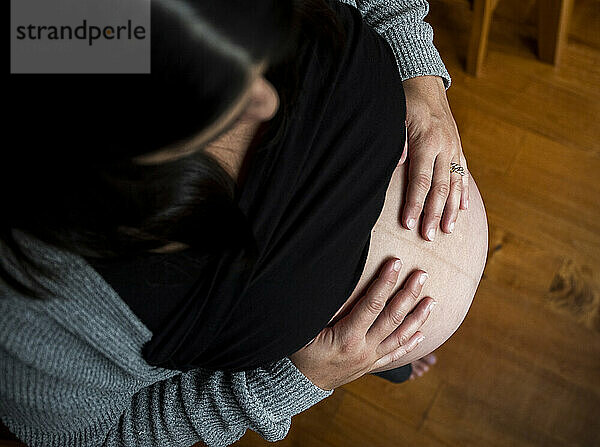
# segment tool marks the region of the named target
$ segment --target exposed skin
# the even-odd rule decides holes
[[[462,322],[470,306],[482,275],[487,255],[488,237],[487,219],[482,199],[475,181],[471,177],[470,186],[470,203],[468,211],[459,213],[457,218],[458,222],[452,234],[440,233],[434,243],[423,240],[417,232],[404,229],[398,221],[398,214],[404,202],[408,170],[407,165],[400,165],[395,169],[388,187],[383,209],[371,233],[371,240],[368,256],[360,279],[353,292],[346,302],[334,316],[332,322],[337,321],[351,309],[354,302],[362,296],[384,261],[392,257],[397,257],[404,262],[397,290],[412,271],[420,269],[428,273],[429,277],[422,290],[422,295],[433,297],[438,304],[419,331],[426,335],[426,339],[416,348],[396,363],[388,365],[385,370],[411,363],[425,356],[437,348],[450,337]],[[418,365],[420,370],[427,365]],[[427,360],[434,362],[433,358]]]
[[[408,170],[406,165],[398,165],[390,179],[382,212],[372,230],[369,251],[363,272],[352,294],[323,330],[310,343],[289,357],[299,369],[316,385],[324,389],[331,389],[345,384],[369,372],[380,372],[413,363],[412,379],[421,375],[437,360],[431,353],[451,336],[463,321],[471,304],[481,277],[486,260],[488,235],[485,209],[475,182],[471,182],[471,205],[468,212],[459,213],[460,224],[452,235],[442,234],[433,244],[420,238],[418,233],[404,229],[397,220],[398,212],[404,202]],[[400,273],[391,285],[385,282],[385,271],[396,258],[403,262]],[[428,273],[429,277],[421,288],[415,285],[414,275]],[[437,303],[435,309],[426,315],[424,307],[433,302]],[[421,342],[415,341],[422,335],[426,336]]]
[[[332,319],[332,323],[343,317],[363,294],[385,262],[391,257],[400,257],[404,265],[398,283],[398,290],[409,274],[418,268],[427,271],[431,278],[422,289],[426,297],[430,292],[439,304],[419,331],[426,335],[426,339],[401,359],[373,371],[386,370],[413,362],[413,378],[422,375],[436,360],[431,352],[444,342],[457,328],[463,320],[470,305],[482,273],[487,251],[487,224],[482,201],[474,181],[470,181],[470,204],[468,212],[458,213],[458,208],[451,213],[457,224],[453,234],[440,233],[433,244],[420,237],[419,233],[402,227],[400,223],[401,210],[406,201],[406,186],[410,164],[403,164],[401,160],[390,181],[383,210],[371,233],[371,245],[363,273],[353,293]],[[238,101],[214,124],[187,142],[138,157],[134,160],[141,164],[163,163],[189,155],[203,146],[205,150],[213,155],[233,177],[237,178],[249,145],[260,124],[271,119],[275,114],[280,104],[276,89],[263,76],[265,64],[258,64],[248,88]],[[174,242],[154,251],[161,252],[175,251],[186,247],[182,244]],[[411,86],[412,91],[416,91],[415,81]],[[439,89],[431,92],[439,97]],[[421,104],[429,102],[422,99]]]
[[[447,234],[452,233],[455,226],[459,210],[467,210],[469,202],[469,183],[470,177],[457,126],[451,111],[442,79],[438,76],[419,76],[402,81],[406,99],[406,119],[408,139],[400,164],[410,159],[406,198],[401,217],[403,227],[420,232],[425,240],[434,241],[440,229]],[[450,162],[458,163],[465,169],[465,175],[450,174]],[[423,217],[421,225],[417,227],[416,222],[422,211]]]

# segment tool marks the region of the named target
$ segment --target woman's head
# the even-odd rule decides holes
[[[279,96],[276,89],[264,76],[267,64],[264,62],[257,65],[253,70],[247,87],[237,100],[231,103],[224,112],[207,126],[184,141],[179,141],[161,148],[150,153],[145,153],[133,158],[134,163],[148,165],[169,162],[188,156],[205,147],[220,135],[242,123],[247,124],[257,124],[271,120],[279,108]]]
[[[191,138],[214,126],[246,98],[256,79],[294,50],[298,31],[298,20],[293,0],[263,0],[255,1],[225,0],[214,2],[195,0],[153,0],[151,19],[151,73],[147,75],[48,76],[43,78],[14,79],[19,94],[15,96],[21,104],[24,98],[29,105],[42,103],[59,114],[34,117],[36,130],[42,130],[49,140],[59,145],[51,155],[65,154],[68,158],[83,156],[82,162],[93,160],[105,164],[152,152]]]
[[[128,166],[139,157],[148,156],[184,143],[196,150],[225,130],[243,114],[257,120],[265,120],[274,114],[276,91],[264,77],[265,71],[293,50],[298,26],[293,1],[277,0],[244,1],[228,0],[209,2],[198,0],[152,0],[151,31],[151,75],[88,75],[16,76],[11,78],[11,108],[15,126],[11,126],[20,148],[12,154],[11,169],[17,170],[11,179],[14,225],[33,226],[35,218],[55,220],[56,227],[68,228],[67,214],[75,212],[86,198],[81,196],[84,191],[91,206],[102,207],[103,203],[93,203],[94,194],[111,186],[112,192],[118,194],[116,182],[135,181],[133,188],[140,187],[139,179],[145,177],[142,167]],[[194,169],[190,166],[146,169],[163,189],[177,190],[175,183],[185,182],[185,171],[194,171],[197,178],[201,168]],[[221,173],[213,172],[212,178],[206,178],[204,188],[231,187]],[[134,216],[122,215],[134,227]],[[206,162],[199,156],[194,159],[208,169]],[[138,203],[143,198],[138,196],[127,199]],[[86,209],[88,217],[97,214],[91,209]],[[24,209],[24,202],[36,205]]]
[[[200,147],[230,126],[249,103],[262,99],[260,87],[268,87],[264,75],[269,66],[275,65],[295,48],[298,29],[298,20],[293,1],[265,0],[249,2],[241,0],[212,2],[185,0],[161,0],[152,2],[152,73],[147,85],[135,83],[138,102],[145,122],[140,130],[147,136],[144,140],[137,139],[129,146],[139,154],[146,154],[182,142],[192,142]],[[272,87],[269,91],[272,95],[276,91]]]
[[[294,83],[296,54],[312,35],[325,32],[332,41],[339,41],[340,29],[325,0],[224,0],[207,2],[202,0],[152,0],[151,22],[151,75],[17,75],[9,78],[9,140],[14,145],[3,162],[2,201],[6,212],[0,228],[0,238],[17,250],[11,235],[11,228],[20,228],[48,242],[85,256],[135,256],[176,241],[202,249],[206,254],[255,249],[251,227],[235,203],[235,182],[202,147],[243,119],[269,121],[277,114],[272,127],[282,128],[290,102],[297,92]],[[0,275],[6,279],[6,273],[0,267]],[[272,84],[268,77],[281,81]]]

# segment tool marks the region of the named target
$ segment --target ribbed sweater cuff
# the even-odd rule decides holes
[[[304,411],[330,395],[332,395],[334,390],[323,390],[312,383],[293,363],[290,359],[286,357],[274,364],[270,372],[277,386],[275,387],[271,386],[254,388],[255,396],[259,402],[261,402],[265,411],[272,415],[275,420],[280,420],[289,418]]]
[[[434,45],[432,39],[433,36],[421,36],[418,31],[413,31],[404,27],[400,29],[395,26],[379,33],[388,43],[393,50],[400,73],[402,81],[416,76],[435,75],[442,77],[446,91],[451,86],[451,77],[444,64],[438,51]],[[430,30],[431,34],[434,30]]]

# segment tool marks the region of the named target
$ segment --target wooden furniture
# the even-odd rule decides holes
[[[573,0],[544,0],[537,3],[538,17],[538,57],[543,61],[556,65],[562,49],[566,42],[567,38],[569,18],[572,12]],[[467,55],[466,71],[473,76],[479,76],[485,56],[490,26],[493,14],[499,0],[472,0],[473,20]]]

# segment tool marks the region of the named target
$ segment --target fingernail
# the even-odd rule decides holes
[[[429,241],[433,241],[435,237],[435,229],[432,228],[427,231],[427,237]]]
[[[435,307],[437,303],[436,301],[431,301],[428,305],[427,310],[429,311],[433,310],[434,306]]]
[[[402,261],[398,259],[398,260],[395,261],[393,265],[393,270],[397,272],[400,271],[402,265]]]
[[[419,282],[422,286],[428,278],[429,275],[426,273],[422,273],[419,278]]]
[[[412,230],[415,226],[416,222],[416,220],[412,218],[410,218],[407,222],[407,224],[408,228]]]
[[[455,225],[454,221],[453,223],[452,221],[450,225],[449,224],[449,229],[450,233],[452,233],[454,229]]]
[[[467,199],[465,203],[465,209],[468,209],[469,200]]]

